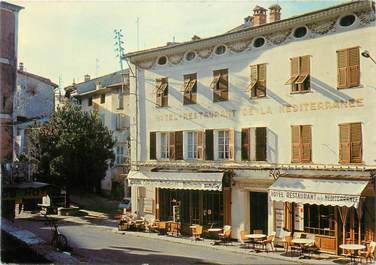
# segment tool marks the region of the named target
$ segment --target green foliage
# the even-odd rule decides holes
[[[100,181],[104,177],[109,164],[113,162],[114,156],[112,149],[114,145],[112,134],[101,122],[97,113],[87,112],[82,111],[80,106],[68,103],[57,110],[46,124],[34,124],[31,131],[29,142],[29,159],[35,166],[36,175],[39,180],[67,188],[68,191],[74,189],[100,192]]]

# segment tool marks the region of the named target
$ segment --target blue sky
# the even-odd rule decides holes
[[[320,1],[284,1],[216,0],[150,0],[84,1],[16,1],[8,0],[9,2],[26,7],[20,12],[19,27],[19,62],[23,62],[27,71],[49,78],[57,84],[61,75],[63,87],[71,84],[74,78],[76,83],[83,81],[84,74],[89,74],[94,77],[117,71],[120,67],[114,51],[114,29],[122,29],[124,33],[125,46],[126,52],[135,51],[139,45],[140,49],[149,48],[163,45],[175,38],[177,42],[190,40],[193,35],[207,37],[220,34],[242,23],[245,16],[252,15],[255,4],[266,8],[277,2],[282,6],[282,19],[310,11],[328,7],[344,2],[343,0]],[[137,18],[139,18],[139,44],[137,44]]]

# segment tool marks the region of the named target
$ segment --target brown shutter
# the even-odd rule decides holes
[[[174,160],[176,159],[175,152],[175,132],[170,132],[169,135],[169,159]]]
[[[156,132],[150,132],[150,137],[149,142],[150,140],[149,152],[150,152],[149,154],[150,160],[155,160],[156,158]]]
[[[250,78],[251,82],[249,88],[251,95],[251,97],[256,97],[257,93],[257,89],[258,75],[258,66],[256,65],[251,65],[250,68],[251,68],[250,70],[251,74]]]
[[[340,139],[339,148],[339,159],[341,163],[350,163],[350,124],[342,124],[340,125],[339,126],[340,130],[339,141]]]
[[[228,130],[229,136],[229,158],[230,160],[234,160],[235,158],[235,133],[234,129],[230,129]]]
[[[257,97],[262,97],[266,95],[266,64],[262,64],[258,65],[258,78],[257,93]]]
[[[339,50],[341,51],[337,51],[337,87],[340,88],[346,88],[347,86],[347,80],[348,54],[348,50]]]
[[[350,146],[351,154],[351,162],[354,163],[361,163],[362,161],[362,130],[361,123],[352,123],[350,126],[350,130],[351,136],[350,134],[351,148]]]
[[[300,154],[301,146],[301,140],[300,142],[301,137],[301,133],[300,126],[291,126],[292,130],[292,156],[291,158],[293,163],[301,162],[301,152]]]
[[[213,153],[214,155],[214,148],[213,150],[214,145],[213,140],[213,130],[206,130],[205,133],[205,159],[208,160],[213,160],[214,158]]]
[[[231,188],[229,187],[224,187],[223,190],[223,200],[224,208],[224,225],[231,225]]]
[[[199,160],[203,160],[204,158],[204,132],[202,131],[198,131],[197,134],[197,155]]]
[[[357,47],[353,48],[348,49],[348,87],[354,87],[359,86],[360,82],[360,75],[359,56],[359,48]]]
[[[219,81],[219,84],[220,96],[222,100],[227,100],[228,98],[228,70],[226,69],[222,70],[221,71],[221,77]]]
[[[300,57],[300,67],[299,76],[296,81],[295,84],[303,84],[306,80],[310,73],[310,56],[308,55],[306,56],[304,56]],[[301,85],[299,90],[303,90],[305,86]],[[309,87],[308,85],[307,88]]]
[[[266,127],[259,127],[257,128],[256,129],[256,161],[266,161],[266,140],[267,134]]]
[[[241,136],[241,154],[242,152],[241,159],[244,160],[250,160],[250,129],[248,128],[244,128],[246,129],[242,129]]]
[[[300,57],[290,58],[291,62],[291,74],[289,80],[284,84],[293,84],[298,77],[299,75],[299,65]]]
[[[301,126],[301,130],[302,152],[301,150],[302,158],[302,162],[311,162],[311,149],[312,145],[311,140],[312,142],[311,131],[311,126],[307,125],[303,125],[305,126]]]
[[[175,156],[176,160],[183,160],[183,131],[179,131],[175,132]]]

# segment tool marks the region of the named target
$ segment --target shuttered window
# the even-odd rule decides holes
[[[164,107],[168,106],[168,79],[166,78],[156,79],[156,105],[159,107]]]
[[[203,160],[204,158],[204,141],[205,133],[202,131],[198,131],[197,134],[197,159]]]
[[[262,97],[266,96],[266,64],[259,64],[257,65],[251,65],[250,68],[251,74],[250,78],[251,82],[248,88],[248,90],[253,98],[258,97]]]
[[[169,151],[170,153],[171,145],[171,141],[170,143],[169,138],[170,134],[167,132],[162,132],[164,133],[160,133],[160,158],[163,159],[168,159],[170,156]]]
[[[213,130],[206,130],[205,133],[205,159],[208,160],[213,160],[214,158],[214,149],[213,139],[214,141],[213,134]]]
[[[311,56],[307,55],[306,56],[302,56],[293,58],[290,59],[291,63],[291,73],[290,77],[285,84],[290,85],[291,85],[292,92],[299,92],[308,91],[310,88],[310,57]]]
[[[292,155],[291,159],[293,163],[307,163],[312,161],[311,157],[312,149],[312,148],[311,125],[299,125],[297,126],[292,126]]]
[[[197,159],[198,155],[198,132],[192,131],[188,132],[187,133],[187,145],[186,143],[187,151],[187,158],[190,159]],[[202,142],[202,139],[201,140]]]
[[[149,154],[150,160],[155,160],[156,158],[156,132],[150,132],[150,136],[149,143],[150,143],[149,150],[150,153]]]
[[[258,127],[256,128],[248,128],[242,129],[242,138],[241,136],[242,144],[241,142],[242,150],[242,160],[255,161],[267,161],[267,127]]]
[[[339,157],[340,163],[362,163],[362,132],[361,123],[350,123],[348,124],[343,124],[339,125],[340,129],[340,133],[339,138],[340,138],[339,149]]]
[[[184,80],[183,95],[184,93],[183,99],[183,103],[184,105],[191,104],[196,104],[197,96],[197,74],[187,74],[189,75],[184,75]]]
[[[217,70],[213,71],[213,79],[210,86],[212,88],[213,92],[213,100],[214,102],[223,101],[227,101],[228,99],[228,71],[227,69],[223,69],[221,70]]]
[[[337,88],[341,89],[342,88],[348,88],[355,87],[360,85],[360,64],[359,47],[350,48],[337,51]]]

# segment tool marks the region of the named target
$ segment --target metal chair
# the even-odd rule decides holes
[[[219,233],[218,236],[219,234],[219,239],[225,244],[229,242],[231,242],[231,226],[229,225],[225,225],[223,229],[223,233]]]

